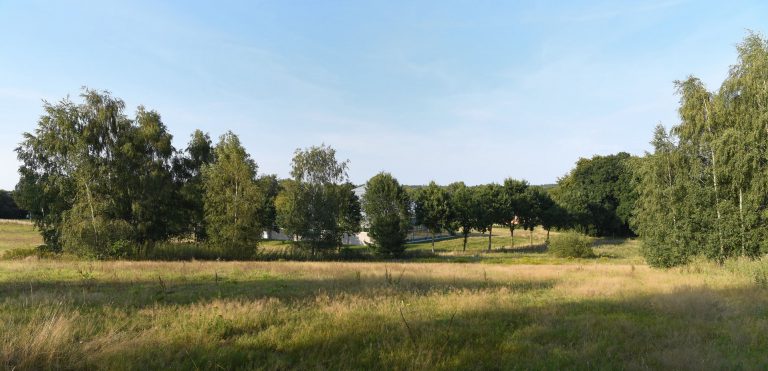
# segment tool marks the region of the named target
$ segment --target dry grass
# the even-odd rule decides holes
[[[83,368],[109,369],[154,368],[206,369],[225,368],[293,368],[366,369],[383,367],[401,369],[566,368],[693,369],[766,367],[764,350],[768,342],[768,294],[756,283],[751,273],[764,270],[766,262],[741,262],[722,269],[703,262],[685,269],[661,271],[643,265],[603,264],[598,260],[575,264],[541,265],[454,264],[440,263],[225,262],[74,262],[30,260],[0,262],[0,316],[2,323],[0,364],[10,369]]]

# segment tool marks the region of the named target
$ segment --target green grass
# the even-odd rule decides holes
[[[595,249],[598,259],[559,259],[539,247],[504,247],[502,242],[489,254],[478,247],[486,239],[479,235],[470,241],[477,247],[464,254],[455,240],[437,242],[438,254],[431,255],[429,244],[413,245],[412,259],[369,262],[162,262],[92,261],[37,259],[0,261],[0,368],[21,369],[408,369],[766,369],[768,341],[768,261],[728,261],[723,268],[700,260],[677,270],[654,270],[643,264],[637,240],[598,240]],[[271,240],[261,247],[279,250],[289,245]]]
[[[681,270],[661,271],[642,266],[591,264],[515,265],[416,263],[251,262],[87,262],[39,261],[0,261],[0,366],[8,368],[154,369],[287,368],[369,369],[374,368],[416,369],[577,368],[671,368],[675,369],[760,368],[767,366],[764,350],[768,343],[768,294],[752,278],[734,271],[703,264],[697,272]]]
[[[42,244],[42,239],[38,233],[35,230],[31,223],[23,221],[18,221],[0,220],[0,256],[7,250],[19,248],[33,248]]]

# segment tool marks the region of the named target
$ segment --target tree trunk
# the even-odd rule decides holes
[[[530,232],[530,245],[532,248],[533,244],[533,229],[531,229]]]
[[[514,232],[515,228],[514,224],[514,220],[510,222],[510,232],[511,242],[511,246],[513,249],[515,244],[514,239]]]
[[[466,249],[467,241],[468,237],[468,233],[465,232],[463,235],[464,235],[463,244],[463,250],[465,253]]]
[[[742,256],[746,256],[745,239],[745,229],[743,213],[743,194],[741,186],[739,189],[739,212],[741,228],[741,252]]]
[[[98,231],[95,222],[95,212],[94,210],[92,194],[89,187],[88,182],[84,182],[85,187],[87,192],[89,206],[90,210],[92,226],[94,233],[94,237],[96,241],[97,245],[98,243]]]
[[[491,225],[490,229],[489,227],[488,242],[488,249],[489,253],[491,251],[492,243],[492,232],[493,226]]]
[[[717,218],[717,230],[720,248],[720,256],[718,260],[722,265],[725,254],[724,247],[721,224],[721,214],[719,206],[719,200],[718,185],[716,169],[716,157],[714,147],[709,142],[712,165],[713,185],[715,200],[715,206]],[[704,102],[705,115],[704,119],[707,126],[707,130],[712,137],[714,134],[709,122],[709,112],[706,100]]]
[[[546,232],[547,232],[546,237],[546,241],[548,242],[550,238],[550,229],[547,229]]]
[[[431,232],[431,250],[434,255],[435,252],[435,233],[433,232]]]

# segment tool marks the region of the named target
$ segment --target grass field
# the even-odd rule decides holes
[[[5,251],[16,248],[26,248],[35,247],[42,244],[42,239],[39,234],[35,232],[33,225],[29,222],[9,220],[0,220],[0,257]]]
[[[441,253],[430,262],[383,261],[379,262],[102,262],[25,259],[0,261],[0,368],[17,369],[211,369],[252,368],[275,369],[511,369],[608,369],[765,369],[768,365],[768,262],[733,261],[720,268],[702,261],[676,270],[654,270],[638,262],[638,241],[611,241],[595,249],[602,258],[577,260],[556,259],[537,249],[499,250],[486,255],[474,251],[462,256],[453,250],[455,239],[436,244]],[[456,263],[456,257],[476,260]]]

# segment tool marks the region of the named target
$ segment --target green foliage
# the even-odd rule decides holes
[[[362,208],[360,199],[357,195],[354,190],[356,188],[354,184],[347,182],[339,187],[341,206],[340,204],[341,210],[338,223],[342,233],[349,235],[360,233],[362,229],[361,223],[362,223]]]
[[[40,118],[35,133],[25,133],[23,141],[17,151],[22,164],[20,168],[21,179],[16,189],[16,201],[24,208],[30,210],[30,216],[42,233],[46,243],[54,250],[69,249],[76,252],[102,257],[108,256],[114,242],[125,239],[141,244],[164,239],[173,234],[176,220],[175,189],[171,167],[174,150],[171,144],[171,136],[156,112],[138,108],[134,119],[130,119],[124,114],[125,104],[107,93],[85,90],[81,96],[85,102],[79,105],[65,99],[57,104],[44,103],[45,114]]]
[[[267,175],[257,178],[257,184],[262,195],[262,201],[260,214],[261,218],[261,223],[265,229],[279,231],[279,228],[277,224],[277,212],[275,204],[275,201],[281,189],[280,183],[276,175]]]
[[[633,235],[629,222],[637,198],[633,180],[634,175],[629,164],[632,158],[629,154],[622,152],[615,155],[601,156],[595,156],[590,159],[580,159],[573,170],[567,175],[558,181],[558,186],[553,192],[556,202],[565,208],[572,217],[572,221],[586,233],[595,236],[629,236]]]
[[[548,250],[555,256],[563,258],[591,258],[595,256],[594,252],[591,246],[592,242],[590,238],[575,232],[569,232],[553,237],[548,244]]]
[[[15,201],[13,197],[13,192],[6,191],[4,190],[0,190],[0,219],[26,219],[28,212],[19,208]]]
[[[210,243],[223,249],[230,256],[241,258],[249,258],[255,253],[262,231],[260,214],[263,196],[255,180],[257,168],[256,164],[250,157],[242,146],[237,136],[230,132],[221,137],[215,149],[216,162],[203,167],[203,186],[205,190],[204,204],[205,216]]]
[[[382,172],[371,178],[366,184],[366,191],[362,201],[362,208],[365,215],[370,237],[372,241],[372,246],[378,253],[396,256],[402,254],[405,248],[404,243],[411,225],[411,218],[410,201],[406,192],[396,179],[389,174]]]
[[[456,182],[448,186],[450,205],[450,216],[449,223],[450,225],[449,230],[455,230],[459,229],[463,237],[463,250],[466,251],[468,237],[476,224],[476,217],[478,213],[477,208],[476,199],[474,195],[474,189],[466,186],[463,182]]]
[[[510,229],[510,235],[514,237],[514,231],[520,221],[525,218],[531,213],[529,201],[526,195],[529,185],[527,181],[508,178],[504,180],[502,196],[502,212],[503,218],[500,222],[505,225]]]
[[[212,143],[209,135],[199,130],[195,130],[182,156],[177,158],[174,162],[175,177],[180,184],[179,191],[181,218],[180,232],[191,234],[199,241],[204,240],[206,236],[204,209],[204,192],[202,174],[203,167],[216,161]]]
[[[440,233],[444,229],[450,228],[449,221],[450,221],[451,205],[449,192],[432,181],[428,186],[421,189],[416,193],[415,204],[415,213],[416,223],[424,226],[432,233],[432,243],[434,247],[434,237],[436,233]]]
[[[475,214],[474,219],[476,229],[482,232],[488,232],[488,249],[490,252],[492,245],[492,236],[494,224],[501,224],[507,216],[505,213],[505,202],[503,194],[503,188],[497,184],[494,183],[490,184],[476,186],[473,191],[475,199],[474,203],[477,206],[474,208]]]
[[[284,184],[283,190],[276,200],[277,223],[287,234],[296,236],[301,245],[309,246],[313,254],[319,249],[335,248],[341,246],[344,233],[356,231],[354,211],[357,207],[351,194],[352,186],[346,185],[348,161],[337,162],[334,148],[323,145],[296,151],[292,163],[292,181]]]
[[[718,91],[710,93],[699,79],[692,77],[675,83],[680,99],[679,115],[682,121],[668,133],[663,127],[657,127],[652,142],[655,151],[634,164],[637,176],[638,204],[632,223],[644,241],[644,253],[650,265],[666,267],[684,264],[698,254],[722,263],[726,259],[738,256],[755,257],[768,251],[768,176],[768,151],[762,143],[768,142],[765,126],[768,109],[764,102],[768,101],[768,42],[758,35],[750,34],[737,48],[739,59]]]

